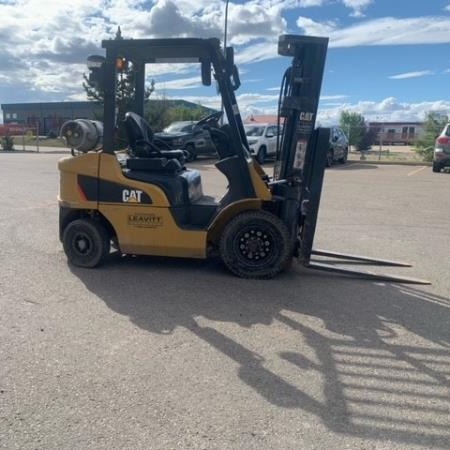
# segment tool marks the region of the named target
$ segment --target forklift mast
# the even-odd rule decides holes
[[[416,284],[431,284],[427,280],[384,274],[379,274],[335,266],[335,264],[363,264],[381,266],[410,267],[407,263],[315,249],[313,247],[330,135],[328,128],[315,128],[319,100],[328,43],[328,38],[290,35],[284,35],[279,37],[278,54],[292,57],[291,66],[285,71],[280,92],[278,117],[279,127],[283,125],[281,137],[278,143],[274,177],[271,183],[274,196],[282,199],[279,215],[289,229],[292,239],[297,241],[296,255],[305,268],[331,272],[378,281],[387,281]],[[314,260],[314,256],[329,258],[330,263]]]
[[[292,57],[292,62],[284,74],[280,91],[278,119],[282,131],[277,152],[272,190],[275,196],[282,198],[280,217],[288,227],[292,241],[298,242],[297,256],[305,262],[309,261],[315,229],[324,169],[328,138],[328,131],[324,129],[315,130],[315,126],[328,42],[328,38],[290,35],[283,35],[279,37],[278,51],[279,55]],[[314,204],[311,203],[311,188],[314,192]]]
[[[328,38],[290,35],[284,35],[279,37],[278,50],[280,55],[293,57],[291,65],[285,72],[280,90],[279,111],[279,120],[284,119],[283,130],[281,138],[274,179],[290,179],[297,176],[302,177],[307,150],[313,151],[310,144],[315,125],[328,43]]]

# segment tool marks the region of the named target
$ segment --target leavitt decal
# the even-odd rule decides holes
[[[159,227],[163,225],[163,219],[161,216],[157,216],[153,214],[129,214],[128,217],[128,225],[144,228],[154,228]]]

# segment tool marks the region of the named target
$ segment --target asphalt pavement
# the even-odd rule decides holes
[[[94,271],[69,266],[58,238],[58,153],[0,153],[0,308],[0,449],[95,449],[399,449],[450,449],[450,196],[450,174],[433,174],[430,167],[367,164],[363,161],[327,169],[314,247],[381,258],[412,262],[413,268],[367,268],[371,270],[431,280],[431,286],[398,284],[355,279],[295,266],[271,281],[243,280],[230,275],[219,260],[192,260],[112,255],[107,263]],[[226,188],[226,181],[209,160],[193,164],[201,170],[205,192],[216,196]]]

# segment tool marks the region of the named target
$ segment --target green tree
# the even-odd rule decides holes
[[[123,120],[126,112],[132,109],[135,97],[135,72],[131,63],[125,64],[124,69],[118,72],[116,90],[116,105],[118,109],[118,120]],[[83,86],[86,92],[88,100],[98,102],[103,104],[104,99],[104,95],[103,91],[98,89],[89,79],[87,75],[83,74],[84,81]],[[145,88],[144,97],[144,101],[148,100],[150,96],[155,90],[155,84],[154,80],[151,80],[150,85]]]
[[[171,123],[170,108],[171,110],[170,102],[163,95],[162,99],[154,100],[148,102],[145,116],[151,127],[154,132],[160,132],[167,126]]]
[[[136,73],[132,63],[124,59],[121,61],[120,68],[117,72],[116,89],[116,106],[118,110],[117,120],[118,128],[118,141],[126,142],[126,134],[122,123],[126,112],[132,110],[135,97],[135,83]],[[104,93],[94,83],[90,81],[87,74],[83,74],[83,81],[82,85],[85,90],[88,100],[97,102],[103,105],[104,99]],[[148,100],[150,96],[155,90],[155,83],[153,78],[145,89],[144,94],[144,101]],[[123,39],[121,33],[119,26],[115,39],[119,40]],[[101,120],[100,116],[98,119]]]
[[[177,101],[169,100],[164,95],[161,99],[155,100],[151,100],[147,103],[145,116],[155,133],[161,131],[171,123],[178,121],[197,121],[211,113],[210,109],[203,107],[199,105],[193,108],[182,105],[177,105]]]
[[[353,145],[357,150],[362,151],[368,149],[373,144],[374,136],[367,126],[363,115],[355,112],[346,111],[342,111],[340,119],[340,126],[346,134],[349,139],[349,146]]]
[[[5,136],[1,138],[0,143],[3,151],[10,151],[15,150],[14,145],[14,138],[7,134]]]
[[[433,157],[434,146],[435,140],[449,120],[448,116],[444,116],[438,113],[428,112],[424,124],[424,134],[417,141],[414,150],[420,155],[421,155],[424,161],[432,161]]]

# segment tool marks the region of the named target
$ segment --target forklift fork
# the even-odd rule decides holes
[[[319,128],[313,133],[305,162],[305,186],[306,208],[304,208],[305,215],[301,235],[301,260],[305,268],[330,272],[375,281],[383,281],[410,284],[419,284],[426,285],[431,284],[428,280],[385,274],[380,274],[348,268],[336,267],[335,264],[357,264],[378,266],[401,267],[412,267],[409,263],[367,257],[318,249],[313,249],[313,245],[324,175],[328,139],[328,134]],[[311,259],[312,255],[331,258],[325,262]]]

